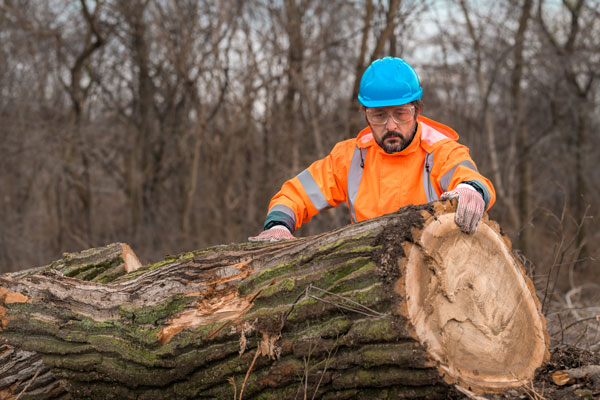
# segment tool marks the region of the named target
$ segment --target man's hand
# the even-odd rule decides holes
[[[484,199],[478,191],[470,185],[466,184],[460,184],[453,190],[442,194],[441,199],[447,199],[458,198],[458,205],[455,217],[455,222],[463,232],[469,233],[471,234],[476,232],[478,224],[482,217],[484,212],[485,204]]]
[[[247,239],[252,242],[272,242],[282,240],[292,239],[296,239],[286,227],[282,225],[276,225],[271,228],[262,232],[258,236],[250,237]]]

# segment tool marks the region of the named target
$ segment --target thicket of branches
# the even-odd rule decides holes
[[[261,230],[269,199],[284,181],[327,153],[337,141],[355,136],[364,123],[355,102],[360,76],[372,59],[389,55],[405,58],[419,72],[425,92],[425,115],[456,128],[481,170],[494,182],[499,200],[490,213],[510,235],[516,248],[533,260],[541,277],[555,272],[550,266],[593,264],[600,232],[592,217],[598,214],[600,202],[599,138],[600,4],[594,0],[508,0],[488,1],[356,0],[223,0],[39,1],[0,0],[0,266],[3,272],[45,264],[67,252],[118,241],[128,242],[145,263],[162,257],[166,254],[244,240]],[[297,234],[308,235],[350,223],[345,208],[321,214]]]

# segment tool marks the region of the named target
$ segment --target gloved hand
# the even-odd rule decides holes
[[[281,240],[296,239],[288,229],[288,228],[282,225],[276,225],[271,228],[262,232],[258,236],[250,237],[247,239],[252,242],[273,242]]]
[[[485,201],[479,192],[469,184],[460,184],[453,190],[442,194],[441,199],[447,199],[458,198],[458,205],[455,217],[455,222],[463,232],[469,233],[471,234],[476,232],[478,224],[483,215],[485,207]]]

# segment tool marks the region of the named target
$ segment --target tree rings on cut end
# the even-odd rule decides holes
[[[448,383],[456,383],[480,392],[492,392],[523,385],[533,378],[535,370],[548,358],[546,325],[532,285],[511,253],[509,246],[499,232],[483,221],[474,235],[468,235],[460,231],[454,222],[454,212],[428,219],[416,243],[408,245],[407,258],[403,264],[403,277],[398,288],[406,299],[406,312],[418,339],[424,345]]]

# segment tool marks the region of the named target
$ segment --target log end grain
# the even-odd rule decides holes
[[[427,348],[427,352],[437,364],[440,373],[448,383],[455,383],[478,392],[494,392],[524,385],[534,377],[535,370],[549,359],[546,323],[531,282],[511,252],[510,245],[494,224],[484,219],[475,235],[468,235],[460,231],[454,222],[454,212],[430,217],[415,241],[405,245],[406,258],[401,259],[402,276],[397,282],[395,291],[407,300],[400,306],[399,312],[407,317],[418,340]]]

